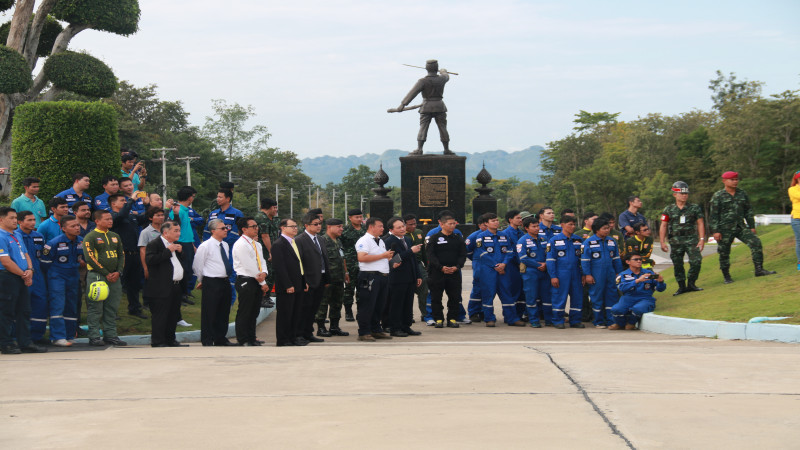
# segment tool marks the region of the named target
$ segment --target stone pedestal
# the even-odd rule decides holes
[[[401,202],[402,214],[414,213],[421,224],[436,222],[439,213],[443,210],[452,210],[458,223],[465,223],[465,165],[466,157],[454,155],[435,155],[406,156],[399,158],[401,163]]]

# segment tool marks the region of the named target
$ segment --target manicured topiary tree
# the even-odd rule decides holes
[[[27,91],[30,87],[32,82],[29,68],[23,56],[16,51],[7,47],[4,45],[0,45],[0,75],[0,94],[12,94]]]
[[[117,128],[117,114],[113,106],[100,102],[61,101],[57,102],[31,102],[17,107],[12,130],[13,139],[12,150],[13,195],[17,197],[22,191],[21,180],[28,176],[41,179],[40,198],[49,198],[72,185],[72,173],[81,172],[89,173],[92,183],[89,194],[94,196],[102,191],[99,181],[103,176],[119,173],[120,161],[120,150]]]
[[[116,81],[110,68],[100,61],[86,54],[72,53],[64,54],[72,38],[85,29],[93,29],[126,36],[137,32],[140,13],[139,0],[17,0],[11,22],[0,26],[0,43],[21,55],[27,68],[26,78],[21,75],[19,60],[0,50],[0,73],[3,79],[0,83],[0,167],[6,167],[11,159],[11,123],[15,108],[29,102],[53,100],[59,92],[68,91],[99,98],[110,96],[116,88]],[[48,57],[44,68],[30,81],[40,57]],[[15,2],[8,0],[0,0],[0,12],[9,9]],[[25,83],[24,78],[28,79],[28,86],[18,90]],[[22,175],[12,171],[12,175],[15,179]]]

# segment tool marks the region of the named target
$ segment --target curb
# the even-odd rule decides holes
[[[183,343],[200,342],[200,330],[191,330],[193,331],[177,332],[176,335],[176,341]],[[130,345],[150,345],[150,335],[128,335],[119,337]],[[261,308],[260,312],[257,318],[256,325],[260,324],[274,311],[275,307],[270,308]],[[226,337],[235,337],[235,323],[229,323]],[[79,338],[74,341],[77,343],[88,344],[88,338]]]
[[[800,325],[756,323],[736,323],[720,321],[713,321],[663,316],[652,313],[647,313],[642,316],[639,329],[645,331],[671,335],[692,336],[698,336],[730,340],[741,340],[772,341],[788,343],[800,343]]]

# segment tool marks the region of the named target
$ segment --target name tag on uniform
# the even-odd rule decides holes
[[[554,245],[559,246],[563,246],[565,245],[565,241],[563,240],[556,240],[554,243]]]
[[[685,224],[686,222],[686,217],[682,215],[681,217],[680,215],[679,223],[681,224]]]

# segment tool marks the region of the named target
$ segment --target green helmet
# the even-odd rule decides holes
[[[682,181],[676,181],[672,186],[671,190],[675,193],[683,193],[687,194],[689,193],[689,189],[688,184]]]

